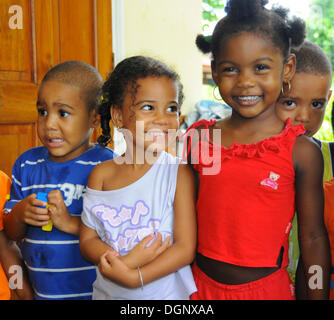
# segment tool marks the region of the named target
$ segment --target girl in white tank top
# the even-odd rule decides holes
[[[183,100],[182,86],[176,73],[164,64],[152,58],[138,56],[123,60],[109,76],[103,87],[103,96],[100,108],[102,135],[99,139],[100,144],[107,145],[110,138],[109,119],[123,133],[126,143],[125,154],[113,160],[101,163],[91,172],[84,200],[84,207],[80,237],[80,248],[83,255],[88,261],[98,265],[97,278],[94,284],[93,299],[187,299],[197,290],[194,282],[189,264],[193,261],[196,245],[195,185],[192,171],[177,158],[165,151],[175,139],[179,124],[179,109]]]

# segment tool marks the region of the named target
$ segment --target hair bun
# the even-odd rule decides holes
[[[285,22],[286,21],[290,10],[287,8],[283,8],[285,7],[275,5],[275,6],[272,7],[272,11],[282,18]]]
[[[295,17],[294,16],[293,20],[289,21],[289,36],[291,39],[291,46],[295,48],[297,48],[302,45],[306,37],[306,27],[305,23],[301,18]]]
[[[206,37],[202,35],[198,35],[196,38],[196,44],[200,51],[204,52],[202,53],[207,53],[211,52],[211,36],[207,37]]]
[[[268,0],[229,0],[226,5],[225,8],[225,12],[234,20],[239,20],[246,19],[255,15],[257,15],[260,9],[264,9],[264,7],[268,2]]]

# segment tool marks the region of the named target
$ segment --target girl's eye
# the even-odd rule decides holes
[[[316,101],[312,102],[312,108],[320,109],[320,108],[324,107],[324,103],[319,101]]]
[[[286,100],[286,102],[285,100],[283,104],[287,107],[290,108],[292,108],[296,107],[296,103],[292,100]]]
[[[259,64],[255,66],[256,71],[264,71],[269,69],[269,66],[268,66],[264,64]]]
[[[60,110],[59,113],[61,117],[68,117],[69,115],[69,113],[63,110]]]
[[[153,107],[149,105],[145,105],[140,108],[143,110],[149,111],[154,109],[153,108]]]
[[[40,108],[39,110],[38,108],[38,113],[39,115],[44,117],[45,116],[47,115],[47,111],[44,109]]]
[[[173,113],[178,112],[178,107],[176,106],[171,106],[167,108],[167,112],[172,112]]]
[[[222,69],[222,72],[225,73],[232,73],[237,72],[237,69],[235,67],[231,66],[230,67],[226,67]]]

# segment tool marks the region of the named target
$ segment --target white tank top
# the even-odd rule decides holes
[[[181,160],[163,151],[157,160],[147,172],[139,179],[130,185],[116,190],[104,191],[93,190],[87,187],[83,202],[82,220],[85,225],[94,230],[105,243],[112,247],[121,255],[126,254],[145,237],[153,232],[161,232],[163,240],[169,235],[173,236],[174,204],[174,199],[176,187],[178,167]],[[144,289],[139,288],[133,289],[123,287],[116,284],[103,277],[97,269],[97,278],[94,285],[93,299],[154,299],[165,300],[188,299],[191,294],[197,290],[191,272],[190,266],[185,266],[178,271],[144,285]]]

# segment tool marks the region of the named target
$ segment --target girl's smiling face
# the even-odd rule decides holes
[[[159,77],[150,77],[138,79],[136,82],[136,88],[135,92],[129,87],[126,93],[122,108],[111,108],[111,113],[113,121],[118,127],[122,128],[127,144],[132,144],[136,147],[146,151],[154,142],[154,151],[159,151],[164,150],[176,139],[176,132],[179,127],[179,122],[178,87],[175,81],[165,76]]]
[[[93,128],[97,126],[98,122],[96,112],[92,111],[89,115],[87,107],[81,97],[81,90],[80,88],[59,82],[50,80],[41,84],[38,94],[37,107],[38,114],[37,129],[39,138],[43,144],[49,151],[51,160],[59,162],[69,161],[79,156],[89,148],[89,141]]]
[[[216,60],[212,62],[212,70],[213,78],[218,87],[223,100],[234,109],[232,110],[244,118],[254,118],[261,114],[270,108],[274,110],[275,103],[280,93],[282,86],[282,81],[286,82],[291,79],[295,71],[295,57],[291,54],[285,64],[281,51],[277,48],[273,46],[272,42],[262,36],[258,36],[252,33],[244,32],[229,39],[221,49],[219,54]]]

